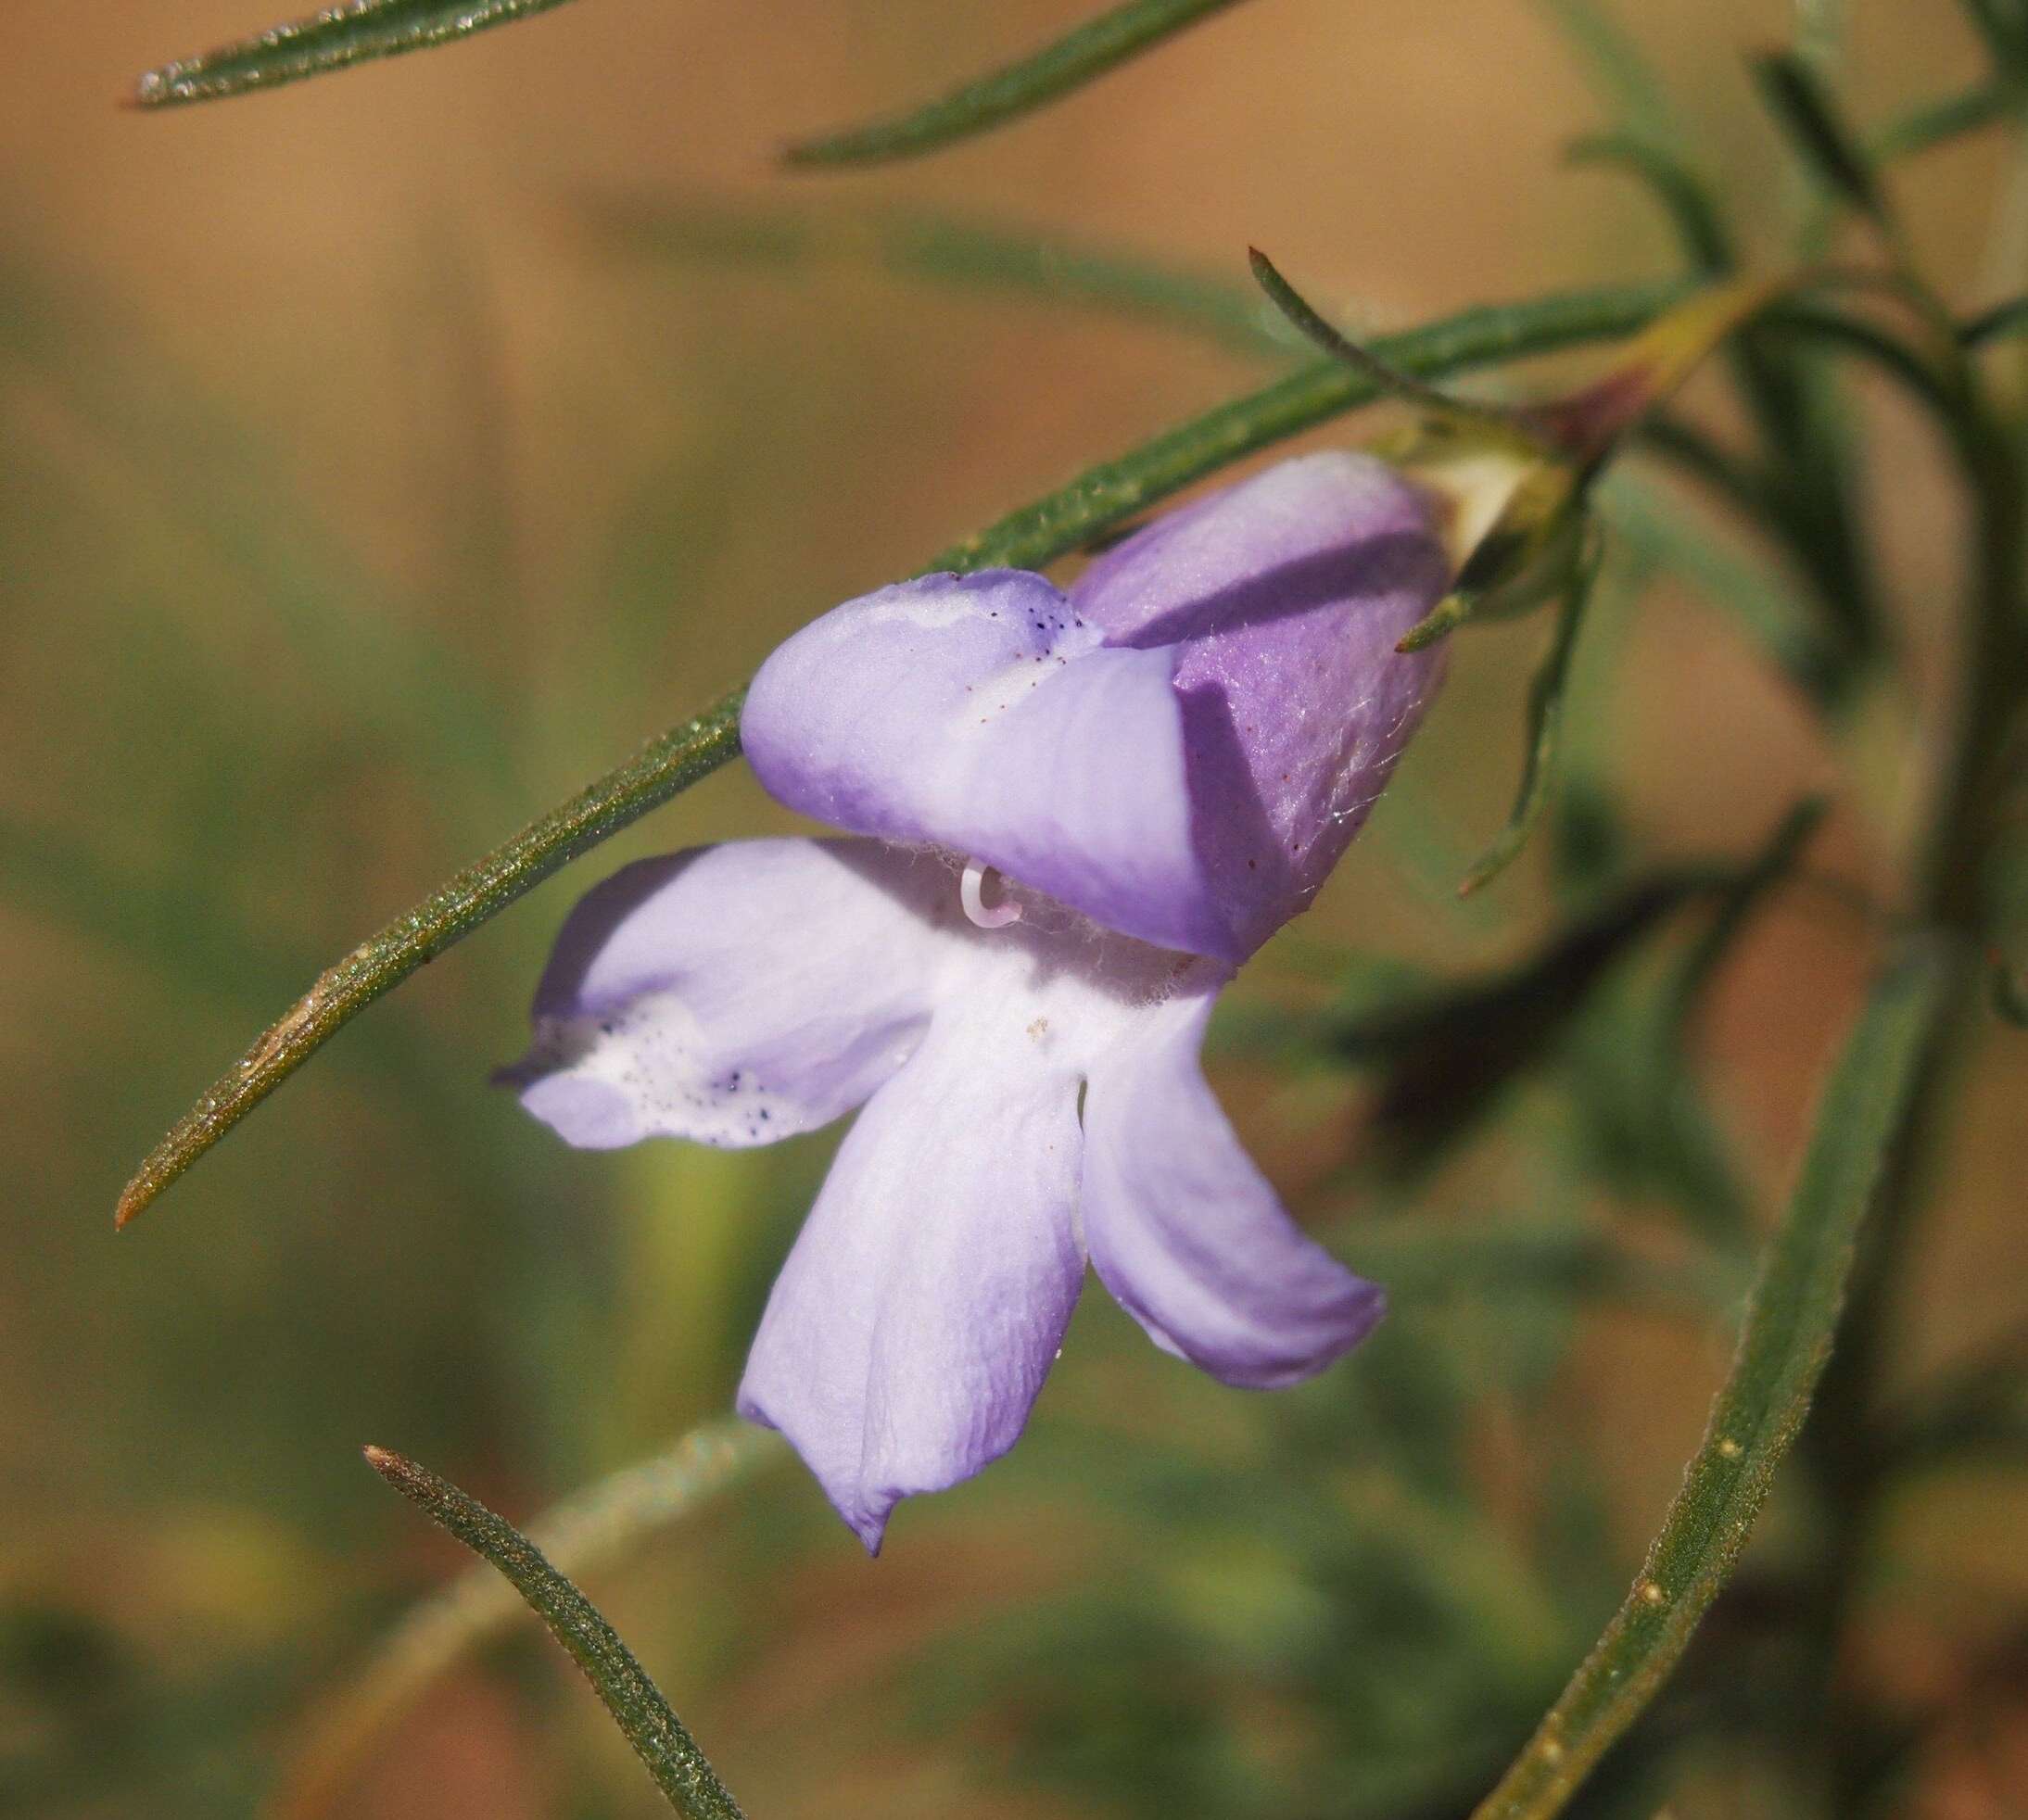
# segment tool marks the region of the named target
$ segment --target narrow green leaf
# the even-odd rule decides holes
[[[336,1804],[390,1725],[444,1675],[506,1630],[523,1609],[513,1586],[480,1562],[413,1610],[382,1640],[367,1665],[339,1698],[318,1705],[300,1741],[284,1762],[275,1788],[261,1810],[269,1820],[321,1820]],[[527,1536],[560,1574],[577,1577],[615,1566],[653,1537],[714,1503],[765,1465],[788,1457],[778,1435],[740,1421],[728,1420],[701,1426],[661,1455],[602,1479],[528,1525]]]
[[[1939,949],[1920,940],[1909,945],[1876,982],[1824,1093],[1796,1187],[1762,1267],[1730,1371],[1716,1400],[1705,1435],[1629,1594],[1592,1650],[1500,1783],[1475,1812],[1474,1820],[1547,1820],[1563,1810],[1609,1746],[1629,1726],[1666,1680],[1734,1565],[1782,1457],[1801,1425],[1831,1348],[1857,1239],[1890,1146],[1903,1124],[1912,1088],[1946,994],[1947,968]]]
[[[1350,1063],[1375,1067],[1382,1076],[1369,1131],[1372,1156],[1397,1180],[1413,1177],[1437,1159],[1490,1111],[1509,1086],[1556,1047],[1624,958],[1679,911],[1702,895],[1730,887],[1736,874],[1718,866],[1685,866],[1661,870],[1626,885],[1511,966],[1489,974],[1425,985],[1327,1020],[1316,1036],[1321,1047]]]
[[[922,107],[792,144],[781,156],[791,166],[830,166],[867,163],[921,155],[989,130],[1042,107],[1099,77],[1125,60],[1238,0],[1127,0],[1029,57],[970,82]]]
[[[1717,915],[1685,957],[1670,988],[1667,1022],[1678,1043],[1681,1043],[1705,991],[1741,935],[1773,891],[1791,875],[1829,810],[1829,798],[1814,796],[1802,800],[1781,819],[1758,854],[1722,891]]]
[[[136,106],[152,108],[226,97],[331,72],[362,61],[435,46],[553,8],[564,0],[349,0],[290,23],[280,25],[205,54],[173,61],[139,77],[133,95]]]
[[[1989,1001],[1996,1014],[2016,1029],[2028,1029],[2028,978],[2009,965],[2003,956],[1994,955],[1989,964]]]
[[[2014,89],[1997,82],[1979,85],[1933,102],[1922,104],[1885,123],[1868,137],[1868,146],[1874,158],[1883,161],[1920,154],[1967,133],[2000,121],[2020,109],[2022,99]]]
[[[703,197],[672,199],[658,196],[593,197],[583,209],[596,233],[616,246],[666,259],[780,268],[814,264],[859,265],[901,277],[970,290],[1071,305],[1205,335],[1239,352],[1289,359],[1304,349],[1254,290],[1217,275],[1122,250],[1025,231],[1014,226],[910,209],[850,211],[766,207]]]
[[[458,874],[430,897],[328,967],[284,1017],[260,1036],[228,1073],[191,1108],[148,1156],[120,1196],[115,1223],[124,1226],[361,1009],[576,857],[738,754],[738,715],[744,691],[734,691],[700,714],[651,742],[633,758]]]
[[[1547,803],[1560,739],[1571,663],[1600,562],[1596,550],[1578,554],[1566,586],[1552,644],[1531,684],[1527,707],[1528,739],[1520,782],[1508,822],[1483,854],[1471,866],[1457,890],[1464,897],[1483,888],[1518,854]]]
[[[1751,67],[1764,102],[1794,147],[1828,191],[1840,196],[1882,228],[1892,226],[1887,202],[1870,157],[1849,127],[1816,71],[1796,54],[1778,51],[1755,57]]]
[[[451,1485],[399,1455],[369,1446],[364,1457],[380,1475],[439,1525],[499,1571],[577,1663],[675,1811],[693,1820],[741,1820],[741,1811],[649,1676],[600,1612],[553,1567],[536,1546],[501,1518]]]
[[[1616,466],[1597,487],[1593,503],[1612,534],[1681,579],[1728,614],[1805,701],[1825,710],[1844,698],[1849,688],[1849,669],[1806,604],[1779,574],[1745,553],[1702,514],[1687,518],[1679,503],[1665,499],[1654,486],[1623,466]]]
[[[2003,70],[2018,70],[2028,63],[2028,10],[2017,0],[1959,0],[1963,9],[1984,41],[1996,64]]]
[[[1659,73],[1634,39],[1596,0],[1542,0],[1542,6],[1576,50],[1594,90],[1629,134],[1654,148],[1680,146],[1685,137]]]
[[[1363,1274],[1386,1284],[1391,1304],[1406,1308],[1464,1294],[1534,1294],[1623,1303],[1708,1321],[1716,1312],[1734,1308],[1745,1286],[1743,1270],[1732,1260],[1704,1254],[1680,1262],[1665,1262],[1638,1255],[1591,1226],[1561,1220],[1443,1221],[1424,1214],[1350,1222],[1334,1248]]]
[[[1504,427],[1512,423],[1511,415],[1495,406],[1480,406],[1454,398],[1412,374],[1397,369],[1369,348],[1350,339],[1324,318],[1280,272],[1267,255],[1256,247],[1248,249],[1249,266],[1256,280],[1273,304],[1299,333],[1329,357],[1343,361],[1371,382],[1378,393],[1391,395],[1442,418],[1497,423]]]
[[[122,1226],[143,1210],[343,1026],[414,971],[579,855],[737,756],[741,690],[732,691],[475,863],[334,965],[177,1123],[144,1161],[120,1197],[116,1218]],[[1157,437],[945,550],[925,568],[963,572],[988,566],[1038,567],[1063,556],[1151,504],[1232,462],[1374,400],[1374,383],[1337,361],[1319,361]],[[1559,296],[1527,304],[1482,308],[1379,341],[1376,348],[1393,363],[1421,374],[1457,372],[1630,333],[1645,325],[1684,292],[1678,283]]]
[[[1982,1346],[1969,1359],[1925,1384],[1882,1425],[1885,1432],[1875,1465],[1876,1482],[1901,1481],[1910,1472],[1944,1471],[1967,1465],[2017,1468],[2028,1463],[2028,1323],[2019,1323],[1993,1344]]]
[[[1627,133],[1604,133],[1582,137],[1565,148],[1565,160],[1576,165],[1615,165],[1638,176],[1663,208],[1695,271],[1709,277],[1730,272],[1736,263],[1734,249],[1712,196],[1701,179],[1682,159],[1665,148]]]
[[[2028,335],[2028,295],[2008,299],[1988,309],[1963,324],[1959,331],[1959,339],[1966,347],[1978,347],[1992,341]]]

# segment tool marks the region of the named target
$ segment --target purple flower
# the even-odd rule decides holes
[[[1301,1234],[1234,1137],[1197,1062],[1212,1002],[1236,965],[1312,899],[1375,799],[1438,681],[1441,659],[1392,649],[1445,590],[1450,566],[1426,498],[1374,461],[1335,453],[1291,461],[1163,519],[1094,563],[1066,595],[1036,574],[931,575],[843,605],[789,639],[757,676],[741,723],[749,760],[776,798],[864,839],[733,842],[627,867],[574,910],[536,997],[532,1050],[509,1074],[527,1108],[575,1145],[610,1148],[658,1134],[742,1146],[813,1130],[863,1106],[768,1302],[738,1399],[741,1412],[787,1435],[852,1528],[875,1550],[896,1501],[968,1478],[1016,1440],[1068,1323],[1087,1264],[1160,1346],[1236,1386],[1275,1387],[1310,1376],[1363,1337],[1381,1313],[1381,1295]]]

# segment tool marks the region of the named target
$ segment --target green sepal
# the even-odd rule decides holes
[[[1572,556],[1563,578],[1563,603],[1550,648],[1530,687],[1527,707],[1528,736],[1521,777],[1508,822],[1460,881],[1458,895],[1470,896],[1493,879],[1518,854],[1547,803],[1557,758],[1572,660],[1601,560],[1594,540]]]

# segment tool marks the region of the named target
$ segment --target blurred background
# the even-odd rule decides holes
[[[789,178],[768,169],[783,138],[917,99],[1072,24],[1086,0],[593,0],[464,44],[235,103],[149,118],[115,105],[139,70],[268,23],[260,0],[10,0],[0,25],[0,1814],[59,1817],[284,1814],[294,1750],[399,1615],[463,1562],[358,1460],[362,1441],[401,1447],[520,1521],[726,1410],[758,1308],[834,1140],[754,1153],[568,1154],[488,1086],[573,896],[629,856],[789,825],[739,768],[715,777],[482,931],[363,1019],[128,1234],[113,1237],[112,1199],[142,1151],[319,968],[465,861],[750,670],[788,630],[1145,436],[1267,378],[1290,357],[1243,287],[1252,241],[1344,321],[1373,332],[1505,298],[1673,271],[1676,254],[1640,195],[1560,152],[1608,114],[1565,8],[1522,0],[1261,0],[1025,123],[915,167]],[[1694,1020],[1694,1075],[1651,1081],[1654,982],[1696,930],[1694,915],[1630,935],[1578,1018],[1526,986],[1504,1003],[1543,1063],[1463,1130],[1402,1134],[1403,1093],[1291,1035],[1396,979],[1490,979],[1539,954],[1603,880],[1679,858],[1744,857],[1806,790],[1838,792],[1812,866],[1861,886],[1891,877],[1951,605],[1958,508],[1926,433],[1861,389],[1875,451],[1864,499],[1914,687],[1863,712],[1844,769],[1722,597],[1789,585],[1754,547],[1636,465],[1614,497],[1626,530],[1581,653],[1572,764],[1553,838],[1469,904],[1451,888],[1507,811],[1539,621],[1471,635],[1441,709],[1323,903],[1251,967],[1215,1043],[1213,1077],[1257,1156],[1307,1220],[1393,1289],[1397,1314],[1366,1349],[1298,1393],[1251,1398],[1154,1353],[1101,1295],[1088,1296],[1024,1447],[968,1487],[906,1507],[870,1564],[797,1467],[777,1462],[588,1585],[756,1814],[1458,1814],[1519,1744],[1627,1586],[1723,1373],[1747,1269],[1869,956],[1867,927],[1830,891],[1786,891],[1756,916]],[[2028,1812],[2020,1482],[1986,1469],[1929,1474],[1895,1503],[1859,1664],[1911,1728],[1906,1811],[1946,1820]],[[604,1716],[531,1623],[457,1667],[372,1738],[321,1812],[338,1816],[640,1817],[662,1810]],[[1945,1371],[2018,1320],[2023,1053],[1993,1043],[1923,1245],[1897,1371]],[[1775,0],[1648,0],[1623,8],[1762,246],[1778,246],[1794,199],[1741,59],[1794,27]],[[1777,1753],[1705,1679],[1705,1706],[1657,1709],[1588,1813],[1786,1814]],[[2009,145],[1988,133],[1909,165],[1901,192],[1924,257],[1967,307],[2022,288]],[[1976,46],[1941,5],[1880,0],[1850,7],[1847,92],[1870,119],[1970,81]],[[1106,247],[1201,279],[1205,328],[1077,296],[1073,254]],[[1807,1536],[1786,1487],[1706,1650],[1779,1648],[1751,1594]]]

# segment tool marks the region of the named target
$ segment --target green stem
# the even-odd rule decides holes
[[[353,1017],[415,971],[577,857],[736,757],[742,691],[735,689],[472,865],[332,967],[175,1125],[145,1160],[120,1196],[116,1218],[121,1226],[135,1217]],[[1374,400],[1378,391],[1372,379],[1335,360],[1319,360],[1156,438],[944,551],[927,569],[966,571],[990,566],[1040,567],[1222,467]],[[1685,294],[1679,282],[1565,295],[1524,304],[1481,308],[1374,344],[1388,360],[1421,376],[1456,373],[1635,332]]]

